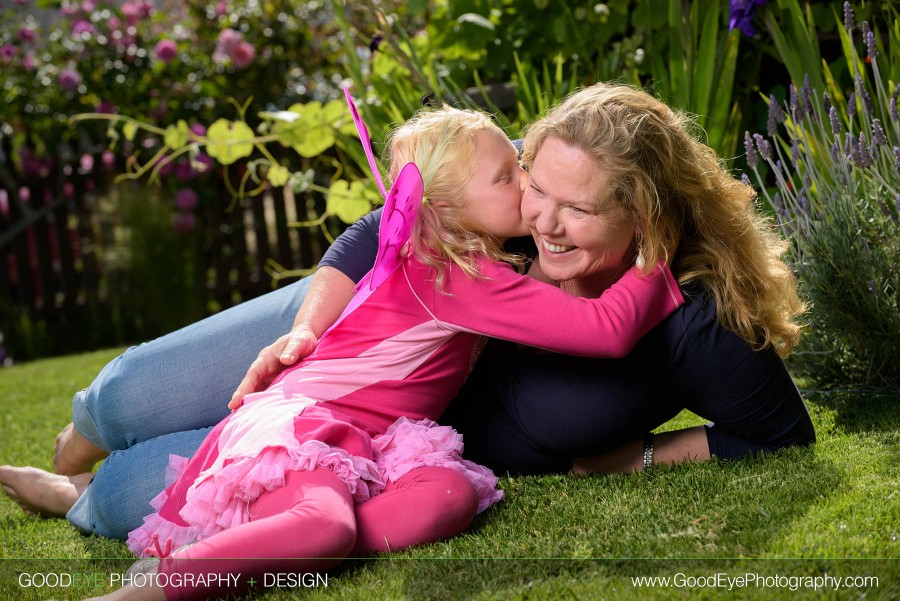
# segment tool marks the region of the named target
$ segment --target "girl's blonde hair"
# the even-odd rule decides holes
[[[799,340],[800,329],[795,321],[805,308],[798,296],[794,275],[781,258],[787,247],[769,220],[755,210],[755,191],[726,172],[713,150],[691,136],[692,120],[644,92],[626,85],[598,84],[574,93],[527,130],[523,162],[528,169],[545,139],[556,138],[591,155],[606,175],[609,186],[596,195],[611,194],[625,209],[636,225],[635,253],[643,253],[647,272],[662,259],[669,260],[679,285],[699,280],[715,299],[718,321],[759,349],[771,346],[782,356],[789,354]]]
[[[437,110],[429,109],[422,110],[390,134],[387,151],[390,162],[390,181],[394,180],[403,166],[410,162],[415,163],[423,177],[425,198],[411,233],[412,248],[418,260],[434,269],[436,276],[436,286],[441,289],[450,262],[457,264],[469,277],[481,277],[476,266],[476,259],[481,256],[490,260],[520,263],[522,257],[505,252],[502,248],[502,242],[487,232],[477,231],[465,213],[463,189],[476,170],[476,134],[483,131],[507,139],[501,129],[486,115],[477,111],[458,109],[445,106]]]

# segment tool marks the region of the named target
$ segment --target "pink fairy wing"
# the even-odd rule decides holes
[[[371,170],[383,198],[387,197],[386,191],[375,160],[370,137],[367,128],[358,112],[357,108],[349,92],[349,87],[345,87],[344,90],[346,100],[348,104],[368,161]]]
[[[369,286],[372,291],[379,286],[401,265],[403,258],[401,251],[408,241],[421,204],[424,196],[424,185],[420,172],[414,163],[407,163],[401,170],[387,197],[380,222],[378,250]]]

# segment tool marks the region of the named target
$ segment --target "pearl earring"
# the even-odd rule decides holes
[[[635,265],[639,270],[643,270],[645,266],[645,260],[642,251],[639,251],[635,261]]]

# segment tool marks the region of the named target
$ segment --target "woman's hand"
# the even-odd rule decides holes
[[[241,406],[244,396],[264,389],[286,368],[311,353],[317,343],[317,337],[309,327],[300,324],[270,345],[262,349],[234,393],[228,407],[233,411]]]

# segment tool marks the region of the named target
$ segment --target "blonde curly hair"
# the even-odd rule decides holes
[[[456,264],[471,277],[482,277],[476,269],[476,259],[481,256],[491,260],[520,264],[523,257],[503,251],[502,242],[487,232],[479,231],[467,217],[464,207],[463,189],[476,170],[476,135],[482,131],[499,136],[507,143],[511,144],[501,129],[484,113],[445,106],[439,109],[423,109],[391,133],[388,140],[387,152],[390,162],[390,180],[394,180],[403,166],[410,162],[415,163],[423,177],[425,199],[411,233],[412,248],[418,260],[434,269],[437,288],[441,289],[450,261]]]
[[[668,260],[680,285],[699,280],[715,300],[719,322],[758,349],[772,347],[782,356],[788,355],[799,341],[800,329],[795,319],[806,309],[799,298],[793,273],[781,258],[786,248],[770,220],[755,210],[755,191],[728,173],[712,149],[694,138],[692,120],[645,92],[626,85],[601,83],[575,92],[527,130],[523,163],[529,169],[543,142],[552,137],[592,155],[608,177],[609,193],[624,207],[636,226],[635,253],[642,253],[649,271],[661,260]]]

